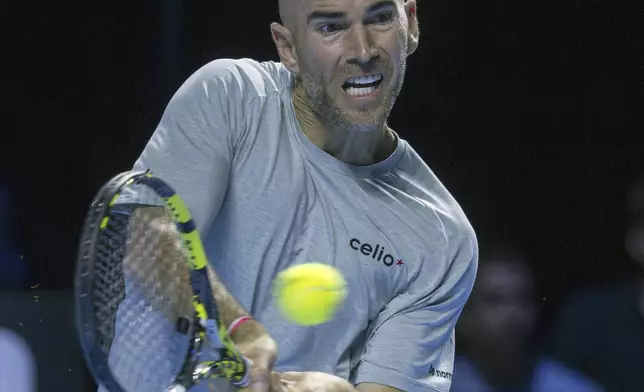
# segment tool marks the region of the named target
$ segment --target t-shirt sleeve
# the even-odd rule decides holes
[[[356,373],[354,383],[376,383],[407,391],[433,391],[446,392],[450,390],[455,351],[454,327],[473,286],[478,262],[478,246],[474,233],[468,230],[456,246],[446,249],[444,253],[446,269],[441,283],[434,289],[428,287],[427,280],[420,276],[411,283],[407,291],[393,299],[375,320],[361,357]],[[425,268],[423,274],[432,274],[431,268]],[[433,263],[426,262],[428,267]]]
[[[133,166],[133,170],[140,171],[150,170],[153,175],[165,181],[185,200],[202,235],[216,217],[226,191],[236,143],[239,134],[243,132],[244,124],[243,112],[248,100],[243,87],[244,79],[242,64],[237,60],[222,59],[210,62],[190,76],[170,100],[155,131]],[[125,193],[118,202],[125,205],[130,201],[132,194]]]

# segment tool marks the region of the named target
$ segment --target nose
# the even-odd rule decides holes
[[[361,64],[366,64],[376,57],[377,53],[372,44],[371,39],[367,30],[363,26],[359,25],[352,28],[350,32],[347,36],[347,50],[348,56],[347,60],[350,62],[355,62]]]

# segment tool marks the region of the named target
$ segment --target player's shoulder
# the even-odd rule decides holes
[[[431,229],[439,228],[443,235],[445,247],[444,251],[449,261],[462,260],[467,264],[478,259],[478,242],[476,233],[466,213],[448,187],[430,167],[426,161],[408,144],[407,151],[403,160],[399,166],[409,185],[407,192],[413,197],[422,202],[416,204],[417,208],[425,210],[416,212],[425,214],[431,218],[432,222]]]
[[[272,61],[260,61],[249,58],[219,58],[206,63],[191,75],[188,81],[189,84],[199,84],[207,89],[211,85],[226,94],[241,94],[249,99],[258,96],[266,96],[274,93],[278,93],[289,83],[290,73],[282,64]]]
[[[410,190],[414,197],[422,200],[422,205],[432,211],[439,217],[446,231],[461,233],[465,235],[473,235],[473,230],[469,220],[459,203],[448,187],[430,167],[428,163],[407,143],[405,156],[398,167],[411,185]]]

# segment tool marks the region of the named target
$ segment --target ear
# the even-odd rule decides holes
[[[300,71],[298,66],[297,55],[293,41],[293,35],[286,27],[278,23],[274,22],[270,26],[272,38],[276,46],[277,52],[280,60],[288,70],[297,75]]]
[[[419,26],[417,14],[418,9],[416,0],[407,0],[404,5],[405,12],[407,16],[408,22],[408,56],[414,53],[418,47],[419,43]]]

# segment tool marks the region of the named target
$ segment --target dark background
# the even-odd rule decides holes
[[[583,286],[598,285],[630,275],[636,270],[621,248],[625,224],[624,197],[628,184],[644,170],[644,7],[641,0],[614,1],[584,0],[467,1],[463,0],[419,1],[422,45],[410,59],[407,81],[390,123],[417,150],[462,204],[483,243],[500,238],[522,245],[537,269],[541,294],[548,314],[573,290]],[[7,14],[17,27],[5,26],[8,46],[2,61],[8,68],[3,106],[8,111],[2,133],[2,177],[8,181],[16,199],[11,224],[30,274],[23,288],[38,284],[41,289],[71,288],[78,236],[87,206],[100,185],[118,172],[129,169],[154,129],[170,96],[193,71],[212,59],[223,57],[250,57],[260,60],[277,60],[268,27],[277,17],[276,1],[133,1],[29,2]]]

